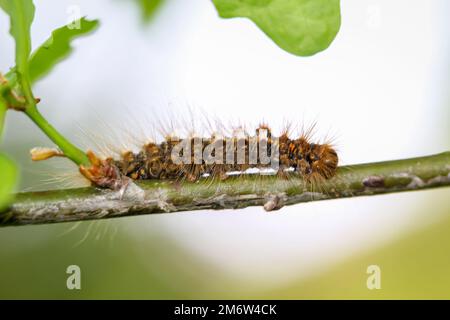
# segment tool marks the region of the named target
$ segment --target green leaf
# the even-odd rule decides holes
[[[16,66],[19,73],[26,76],[28,67],[28,60],[31,49],[31,43],[30,30],[32,22],[34,18],[35,7],[34,6],[32,0],[0,0],[0,7],[10,16],[10,33],[14,38],[16,45]]]
[[[136,0],[141,9],[144,22],[149,22],[153,16],[154,14],[164,1],[165,0]]]
[[[80,36],[86,35],[92,31],[98,26],[99,22],[98,20],[88,20],[82,17],[81,19],[59,28],[53,31],[51,36],[31,55],[29,63],[30,81],[33,83],[44,76],[49,73],[54,66],[68,56],[72,52],[71,41]]]
[[[335,37],[340,27],[340,0],[213,0],[219,15],[224,18],[243,17],[249,18],[279,46],[290,53],[301,56],[310,56],[327,48],[331,43]]]
[[[16,165],[7,157],[3,154],[0,153],[0,211],[5,210],[14,198],[13,193],[15,190],[18,178],[18,171]]]

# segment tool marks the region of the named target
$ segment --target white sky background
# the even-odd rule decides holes
[[[57,128],[73,139],[80,139],[78,124],[89,127],[100,135],[111,135],[97,123],[120,123],[132,132],[136,124],[128,120],[129,112],[138,118],[160,116],[170,107],[170,113],[183,117],[187,104],[219,117],[254,123],[264,119],[277,128],[284,119],[308,123],[317,120],[319,138],[329,131],[336,135],[341,163],[356,163],[418,156],[448,150],[448,114],[450,2],[443,0],[346,0],[342,1],[342,26],[336,39],[327,50],[312,57],[296,57],[280,49],[251,22],[244,19],[220,20],[210,0],[170,0],[150,26],[143,29],[136,7],[122,0],[64,1],[35,0],[37,9],[33,32],[34,47],[44,41],[53,29],[67,22],[69,5],[79,5],[82,15],[101,19],[101,27],[95,34],[77,41],[75,54],[35,87],[36,96],[42,97],[41,110]],[[144,239],[152,227],[163,228],[188,249],[237,276],[250,281],[263,279],[270,283],[308,275],[348,255],[390,240],[425,219],[421,210],[414,210],[428,200],[448,204],[448,190],[312,203],[288,207],[275,214],[265,214],[260,207],[231,211],[134,218],[133,234]],[[35,144],[52,145],[23,115],[11,113],[5,143],[7,149],[22,143],[26,154],[31,134]],[[7,33],[7,22],[3,13],[0,17],[0,70],[6,70],[13,62],[13,44]],[[427,221],[432,221],[427,211]]]

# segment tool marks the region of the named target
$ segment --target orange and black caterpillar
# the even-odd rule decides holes
[[[309,142],[309,134],[302,134],[299,138],[291,139],[286,131],[276,138],[272,136],[271,130],[267,126],[263,125],[256,130],[255,136],[236,136],[228,138],[214,136],[201,140],[200,152],[204,152],[208,145],[217,144],[233,154],[233,160],[227,162],[224,155],[218,163],[209,163],[205,161],[184,163],[179,164],[172,160],[173,150],[180,141],[169,136],[161,143],[146,143],[140,152],[136,153],[129,151],[123,153],[121,159],[99,159],[91,150],[87,153],[91,163],[90,167],[80,166],[80,172],[96,186],[117,189],[122,186],[127,177],[134,180],[163,179],[172,180],[183,179],[194,182],[207,175],[213,178],[226,179],[231,171],[242,173],[250,168],[262,169],[271,167],[271,164],[251,163],[250,158],[251,152],[258,151],[258,142],[265,140],[269,156],[278,163],[277,176],[286,177],[288,169],[292,170],[301,176],[307,181],[317,181],[321,179],[328,179],[334,176],[337,168],[338,160],[337,154],[333,147],[327,143],[322,144]],[[237,161],[238,146],[243,147],[245,159],[242,163]],[[270,154],[271,147],[277,147],[278,152],[274,159],[274,154]],[[189,145],[193,146],[195,142],[193,137],[185,140]],[[194,158],[195,148],[190,148],[190,159]],[[263,128],[267,134],[264,137],[260,136],[260,132]]]

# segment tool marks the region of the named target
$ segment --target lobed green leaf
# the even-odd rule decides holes
[[[10,33],[14,38],[16,45],[16,67],[19,73],[23,75],[27,75],[28,65],[28,60],[31,50],[31,43],[30,30],[34,17],[35,8],[32,0],[0,0],[0,7],[10,16]]]
[[[47,74],[52,70],[54,66],[68,56],[69,56],[73,49],[70,44],[75,38],[86,35],[96,29],[99,24],[99,20],[88,20],[82,17],[81,19],[53,31],[51,36],[31,55],[29,63],[30,80],[32,84]]]

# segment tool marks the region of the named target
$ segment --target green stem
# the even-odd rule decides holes
[[[78,165],[89,165],[89,161],[85,153],[77,147],[70,142],[56,130],[53,126],[49,124],[47,120],[40,114],[35,105],[27,106],[25,112],[28,116],[49,138],[60,148],[64,155]]]
[[[5,120],[6,115],[7,107],[6,103],[2,97],[0,95],[0,137],[1,137],[3,132]]]
[[[16,75],[26,100],[25,110],[23,110],[28,116],[62,151],[64,155],[78,165],[89,165],[89,161],[85,153],[70,142],[63,136],[51,125],[48,122],[40,113],[37,108],[36,103],[28,76],[24,76],[29,72],[21,73],[17,71]]]

